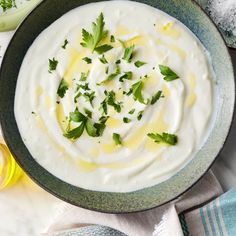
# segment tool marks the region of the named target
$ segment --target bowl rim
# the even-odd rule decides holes
[[[235,111],[235,96],[236,84],[233,80],[234,85],[233,90],[233,110],[230,119],[230,123],[227,129],[227,133],[222,144],[218,149],[217,154],[209,165],[209,167],[202,173],[200,177],[199,177],[189,185],[190,186],[180,193],[165,201],[160,204],[157,203],[156,206],[148,207],[141,209],[134,210],[130,211],[121,211],[117,210],[113,211],[109,210],[103,210],[91,207],[86,207],[70,200],[54,191],[46,186],[42,183],[35,177],[32,174],[29,170],[24,169],[21,162],[14,153],[14,149],[11,149],[11,144],[5,134],[3,128],[2,131],[3,137],[12,154],[16,161],[19,165],[30,178],[39,186],[54,196],[58,198],[75,206],[85,209],[103,213],[125,214],[130,213],[144,212],[150,210],[154,209],[172,201],[176,199],[185,193],[189,190],[204,177],[204,176],[210,169],[213,164],[217,159],[223,148],[229,136],[230,131],[232,127],[232,122],[234,117],[236,116]],[[235,73],[233,67],[232,59],[229,52],[229,48],[227,46],[224,38],[221,32],[217,27],[213,20],[210,18],[199,4],[193,0],[187,0],[196,6],[205,15],[212,24],[219,34],[220,38],[221,38],[225,48],[227,49],[227,56],[230,62],[230,66],[232,69],[232,74],[235,78]],[[19,29],[23,26],[25,21],[27,21],[30,16],[39,8],[49,0],[43,0],[28,14],[17,28],[16,31],[10,41],[2,61],[2,65],[6,64],[5,63],[6,55],[8,54],[8,50],[17,34]],[[3,65],[0,68],[0,77],[2,71]],[[1,115],[0,117],[0,124],[3,123]],[[87,190],[93,192],[97,192],[99,191]],[[137,0],[138,3],[144,3]],[[98,2],[93,0],[90,2]],[[59,178],[57,177],[53,175],[54,178]],[[80,6],[85,5],[84,3]],[[125,192],[121,194],[126,194]],[[150,6],[149,4],[145,3],[146,4]],[[46,169],[44,170],[49,172]],[[63,182],[65,181],[59,180]],[[65,183],[69,185],[69,183]],[[108,1],[104,0],[102,1]],[[135,0],[130,0],[133,1]]]

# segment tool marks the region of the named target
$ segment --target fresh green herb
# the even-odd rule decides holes
[[[162,96],[162,91],[158,91],[153,97],[152,95],[151,104],[151,105],[155,104]]]
[[[179,79],[179,76],[172,70],[167,66],[161,65],[159,65],[159,68],[162,75],[164,75],[164,80],[168,81],[169,82],[174,80]]]
[[[49,59],[49,73],[52,73],[52,71],[55,71],[57,67],[58,63],[58,62],[53,56],[53,59]]]
[[[141,103],[145,104],[144,98],[143,97],[142,92],[144,85],[144,83],[141,79],[140,81],[132,85],[132,92],[135,100],[137,100]]]
[[[92,113],[89,109],[85,108],[84,107],[84,111],[86,115],[90,118],[92,118]]]
[[[90,93],[87,92],[83,94],[83,96],[86,100],[87,101],[91,104],[92,108],[93,107],[93,103],[92,103],[94,99],[96,96],[95,95],[95,91],[94,91]]]
[[[70,112],[69,117],[69,121],[78,122],[85,122],[86,120],[86,116],[84,115],[80,112],[79,111],[77,107],[76,108],[74,112]]]
[[[124,41],[119,39],[118,40],[123,48],[125,49],[126,47],[126,45]]]
[[[92,119],[91,121],[92,113],[87,109],[85,109],[85,114],[86,112],[87,116],[84,115],[80,112],[79,111],[77,107],[75,110],[75,111],[70,113],[70,118],[69,120],[67,132],[63,135],[66,137],[74,140],[78,138],[83,134],[84,128],[85,128],[89,136],[94,137],[101,136],[105,128],[106,119],[105,121],[105,119],[99,123],[93,123]],[[78,127],[72,130],[70,130],[70,122],[72,121],[77,123],[81,123]]]
[[[82,96],[82,93],[80,92],[78,92],[74,98],[74,103],[77,103],[77,99],[81,96]]]
[[[85,123],[83,122],[82,122],[79,127],[76,128],[66,132],[66,133],[63,134],[66,138],[76,140],[74,139],[78,139],[83,133],[85,127]]]
[[[126,60],[129,64],[130,63],[133,57],[134,51],[135,46],[133,45],[125,49],[124,55],[122,59]]]
[[[132,120],[126,117],[124,117],[123,120],[124,123],[130,123],[131,121]]]
[[[112,49],[113,47],[110,45],[106,44],[95,48],[95,50],[98,54],[102,54]]]
[[[121,104],[122,104],[121,102],[117,102],[116,100],[114,91],[106,91],[104,92],[106,96],[106,97],[102,103],[101,104],[100,109],[104,112],[102,113],[107,114],[108,110],[107,107],[108,105],[112,106],[119,114],[121,111]]]
[[[86,130],[89,136],[93,137],[97,137],[97,131],[92,120],[91,119],[87,119],[87,121],[85,125]]]
[[[92,33],[90,33],[84,29],[82,29],[82,38],[83,42],[81,42],[81,45],[84,47],[88,48],[101,54],[111,49],[113,47],[107,44],[106,44],[99,46],[99,44],[103,39],[107,37],[108,33],[108,31],[103,29],[105,24],[104,19],[102,12],[96,20],[96,23],[93,22],[92,25]]]
[[[162,133],[162,135],[157,133],[149,133],[148,136],[149,137],[155,141],[157,143],[165,143],[171,145],[176,145],[178,141],[178,137],[175,135],[174,134]]]
[[[76,90],[77,91],[81,88],[86,91],[91,90],[89,87],[89,83],[85,83],[84,85],[82,84],[78,84]]]
[[[134,114],[135,110],[136,109],[133,109],[129,111],[129,114],[132,114],[130,115]]]
[[[108,65],[105,69],[105,73],[108,74],[109,72],[109,67]]]
[[[121,145],[122,143],[121,137],[120,134],[114,133],[113,134],[113,139],[116,145]]]
[[[63,49],[66,49],[66,45],[67,46],[69,42],[66,38],[64,41],[64,44],[62,46]]]
[[[140,111],[137,116],[137,119],[140,121],[142,119],[144,111]]]
[[[138,68],[148,63],[141,61],[137,61],[134,63],[137,68]]]
[[[110,42],[113,43],[115,42],[115,38],[114,35],[111,35],[110,38]]]
[[[87,73],[82,72],[81,74],[80,81],[86,81],[86,80],[89,75],[90,71],[85,72]]]
[[[63,79],[62,79],[59,85],[57,92],[58,96],[62,98],[65,96],[66,92],[69,88],[69,84]]]
[[[100,83],[101,84],[103,84],[113,80],[115,78],[121,73],[120,68],[118,65],[116,68],[116,71],[108,76],[105,80]]]
[[[124,82],[124,80],[132,80],[133,74],[130,70],[129,72],[125,72],[124,75],[119,78],[119,80],[120,82]]]
[[[116,65],[117,63],[117,65],[121,63],[121,60],[119,58],[115,63]]]
[[[92,59],[88,57],[84,57],[82,60],[84,60],[87,64],[91,64],[92,63]]]
[[[98,59],[102,62],[101,63],[105,64],[109,63],[108,62],[105,57],[104,54],[103,54],[101,58]]]
[[[16,8],[16,5],[15,0],[0,0],[0,7],[2,7],[3,11],[4,12],[9,9],[14,8],[12,7]]]

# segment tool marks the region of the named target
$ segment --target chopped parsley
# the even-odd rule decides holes
[[[84,60],[87,64],[91,64],[92,63],[92,59],[88,57],[84,57],[82,60]]]
[[[144,111],[140,111],[137,116],[137,119],[140,121],[142,119]]]
[[[69,84],[63,79],[62,79],[59,85],[57,92],[58,96],[62,98],[65,96],[66,92],[69,88]]]
[[[86,129],[88,135],[92,137],[96,137],[101,136],[106,126],[105,125],[107,119],[103,119],[100,123],[94,123],[91,118],[91,113],[90,111],[86,109],[85,112],[87,115],[87,116],[78,111],[78,109],[77,106],[74,112],[70,112],[70,116],[69,121],[68,128],[65,134],[64,135],[66,138],[74,140],[78,139],[83,133],[85,128],[85,131]],[[76,123],[80,123],[80,125],[74,129],[70,130],[70,124],[72,121]]]
[[[141,80],[136,83],[132,85],[132,92],[135,100],[137,100],[141,103],[145,104],[144,97],[143,99],[142,91],[144,86],[144,82]]]
[[[101,54],[113,48],[112,46],[107,44],[101,45],[99,45],[101,41],[107,37],[108,35],[108,31],[106,30],[104,30],[104,25],[105,25],[103,13],[100,13],[99,17],[96,20],[96,24],[94,21],[92,24],[92,33],[90,33],[84,29],[82,29],[82,39],[81,46],[88,48],[92,50],[92,52],[96,51],[99,54]]]
[[[179,76],[172,70],[167,66],[161,65],[159,65],[159,68],[162,75],[164,75],[164,79],[163,77],[164,80],[169,82],[174,80],[179,79]]]
[[[129,72],[125,72],[124,75],[122,75],[119,79],[120,82],[124,82],[124,80],[132,80],[133,74],[130,70]]]
[[[84,111],[86,115],[90,118],[92,118],[92,113],[89,109],[85,108],[84,107]]]
[[[137,61],[134,63],[137,68],[138,68],[148,63],[141,61]]]
[[[0,7],[2,7],[3,11],[4,12],[9,9],[14,8],[12,7],[16,8],[16,5],[15,0],[0,0]]]
[[[133,45],[127,48],[125,48],[125,50],[124,55],[122,59],[126,60],[129,64],[130,63],[133,57],[134,51],[135,46]]]
[[[121,62],[121,60],[119,59],[114,63],[116,64],[120,64]]]
[[[136,109],[133,109],[129,111],[129,114],[132,114],[130,115],[134,114],[135,110]]]
[[[148,136],[149,137],[155,141],[157,143],[165,143],[171,145],[176,145],[178,141],[178,137],[174,134],[172,134],[164,133],[163,131],[162,135],[157,133],[149,133]]]
[[[101,84],[103,84],[113,80],[114,79],[121,73],[120,68],[121,67],[117,66],[115,72],[109,75],[105,80],[100,83]]]
[[[122,143],[121,137],[120,134],[114,133],[113,134],[113,139],[116,145],[121,145]]]
[[[99,57],[100,62],[104,64],[107,64],[108,62],[105,57],[104,55],[104,53],[100,59]]]
[[[113,43],[115,42],[115,38],[114,35],[111,35],[110,38],[110,42]]]
[[[150,104],[153,105],[163,96],[162,93],[162,91],[158,91],[153,97],[152,95],[151,102]]]
[[[89,76],[90,71],[85,72],[87,73],[82,72],[81,74],[80,81],[86,81],[88,76]]]
[[[84,85],[82,84],[78,84],[76,90],[77,91],[81,88],[86,91],[91,90],[89,87],[89,83],[85,83]]]
[[[67,46],[69,42],[66,38],[64,41],[64,44],[62,46],[63,49],[66,49],[66,45]]]
[[[124,123],[130,123],[131,121],[131,119],[126,117],[124,117],[123,120]]]
[[[104,92],[106,96],[106,97],[101,104],[100,109],[104,112],[102,113],[107,114],[108,110],[107,105],[112,106],[115,110],[116,111],[119,113],[121,112],[121,107],[122,103],[121,102],[117,102],[115,96],[115,92],[113,91],[106,91]]]
[[[86,92],[83,94],[82,94],[86,101],[88,101],[93,108],[93,101],[96,96],[95,95],[95,91],[94,91],[90,93]]]
[[[49,73],[52,73],[52,71],[55,71],[57,67],[58,63],[58,62],[53,56],[53,59],[49,59]]]

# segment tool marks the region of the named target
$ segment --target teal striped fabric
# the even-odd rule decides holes
[[[182,226],[183,232],[190,232],[187,234],[183,234],[185,235],[202,236],[200,235],[211,236],[236,236],[236,188],[224,194],[218,198],[202,207],[194,210],[185,214],[185,221],[182,220],[183,216],[180,216],[180,221]]]

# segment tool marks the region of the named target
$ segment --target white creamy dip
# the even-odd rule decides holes
[[[155,185],[169,178],[178,172],[194,156],[206,138],[213,109],[213,95],[211,67],[205,50],[197,38],[180,22],[161,11],[146,5],[129,1],[110,1],[90,4],[75,9],[67,13],[42,32],[33,43],[25,57],[18,78],[15,99],[15,116],[23,140],[32,155],[38,163],[55,176],[73,185],[92,190],[119,192],[128,192]],[[110,117],[107,121],[105,130],[101,137],[90,137],[85,130],[81,137],[75,140],[71,140],[63,136],[67,127],[69,113],[75,111],[76,105],[83,114],[83,108],[89,109],[92,113],[92,119],[97,122],[101,115],[100,103],[105,99],[104,90],[115,92],[117,101],[122,102],[121,113],[116,112],[112,106],[108,106],[108,113]],[[105,29],[109,31],[109,37],[104,41],[114,47],[104,54],[108,64],[104,64],[99,60],[101,56],[87,48],[81,47],[82,37],[82,27],[91,33],[91,25],[102,11],[104,17]],[[132,93],[129,97],[122,91],[129,91],[130,87],[144,77],[147,74],[142,92],[145,101],[149,100],[158,90],[162,91],[163,95],[154,105],[147,105],[134,100]],[[95,92],[96,97],[93,101],[93,108],[82,95],[79,99],[74,103],[75,89],[82,74],[90,71],[87,81],[90,89]],[[109,75],[116,70],[115,62],[120,59],[119,67],[122,72],[132,71],[133,79],[120,82],[118,77],[103,85],[96,85],[107,78],[106,67],[109,66]],[[164,132],[177,135],[178,141],[176,145],[170,145],[163,143],[156,143],[147,134]],[[160,64],[165,65],[172,69],[180,78],[169,82],[164,80],[159,68]],[[135,44],[135,53],[130,63],[122,59],[125,50],[119,40],[123,40],[126,48]],[[58,87],[63,77],[70,87],[63,98],[59,98],[57,94]],[[48,59],[54,58],[58,61],[57,69],[49,73]],[[118,133],[122,140],[122,145],[116,145],[112,137],[114,133]],[[133,64],[138,60],[147,63],[139,68]],[[88,65],[82,58],[88,57],[93,61]],[[110,43],[110,35],[114,35],[116,42]],[[66,38],[69,42],[64,50],[62,47]],[[122,122],[124,117],[131,119],[129,123]],[[138,121],[137,116],[143,110],[142,118]],[[136,109],[133,114],[128,114],[132,109]]]

